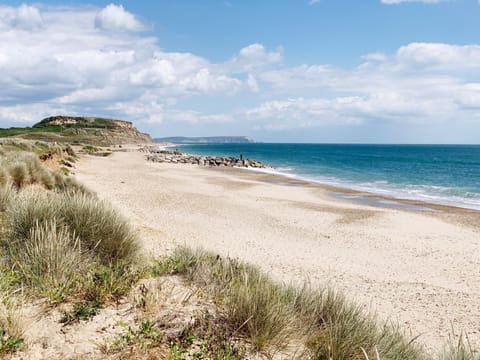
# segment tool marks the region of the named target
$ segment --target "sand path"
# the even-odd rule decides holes
[[[378,313],[381,318],[397,321],[414,335],[421,334],[420,340],[432,350],[441,347],[453,327],[456,331],[465,330],[472,342],[480,344],[480,213],[469,212],[468,216],[447,211],[429,213],[360,205],[333,198],[319,186],[294,186],[285,182],[266,182],[267,176],[246,171],[225,171],[202,168],[196,166],[148,163],[143,159],[144,154],[133,151],[116,153],[108,158],[86,157],[77,165],[77,178],[104,198],[110,201],[133,221],[140,230],[146,252],[154,256],[164,254],[178,245],[199,246],[221,254],[240,258],[257,265],[277,279],[300,282],[306,279],[314,283],[327,283],[345,292],[348,298]]]

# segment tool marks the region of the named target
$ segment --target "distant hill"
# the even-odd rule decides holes
[[[83,143],[99,145],[109,145],[127,143],[146,143],[153,142],[150,135],[139,132],[134,126],[132,122],[114,119],[90,117],[66,116],[54,116],[43,119],[32,127],[18,128],[0,129],[0,137],[5,137],[12,136],[30,139],[61,142],[77,143]]]
[[[254,141],[244,136],[216,136],[212,137],[173,137],[155,138],[154,140],[157,142],[168,142],[176,144],[214,144],[237,143],[254,143]]]

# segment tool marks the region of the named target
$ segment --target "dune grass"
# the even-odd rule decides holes
[[[458,336],[452,336],[449,343],[444,351],[439,355],[439,360],[480,360],[480,352],[474,348],[470,343],[468,337],[462,334]]]
[[[16,275],[17,282],[28,289],[55,302],[61,302],[71,298],[102,302],[114,299],[124,295],[141,274],[133,268],[137,256],[138,244],[135,233],[127,221],[107,203],[77,191],[69,191],[60,193],[43,191],[33,188],[14,193],[14,199],[7,208],[5,222],[8,226],[2,243],[5,257]]]
[[[29,237],[32,230],[37,226],[55,220],[56,228],[60,233],[64,227],[78,239],[78,246],[81,252],[90,255],[104,265],[133,262],[138,249],[138,243],[135,233],[129,223],[115,210],[107,203],[89,195],[76,191],[69,191],[58,193],[39,192],[34,189],[28,189],[18,194],[15,199],[15,206],[10,206],[7,210],[7,221],[10,225],[9,240],[9,246],[18,243],[24,243]]]
[[[9,300],[9,299],[2,296],[0,299],[0,357],[6,354],[14,353],[24,347],[25,342],[24,337],[24,328],[22,323],[19,319],[19,315],[17,312],[17,308]]]
[[[254,350],[272,353],[286,351],[296,347],[297,357],[303,359],[346,359],[376,359],[377,351],[381,359],[428,359],[422,348],[411,339],[406,338],[395,326],[388,324],[379,324],[376,319],[345,300],[342,295],[330,290],[316,290],[306,286],[299,288],[277,284],[257,269],[233,259],[225,259],[205,252],[182,248],[167,260],[157,264],[156,269],[158,273],[178,273],[214,298],[219,306],[221,319],[229,325],[230,336],[237,334],[246,337]]]

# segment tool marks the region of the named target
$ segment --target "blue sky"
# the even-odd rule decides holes
[[[220,1],[130,1],[114,3],[107,1],[47,1],[39,2],[1,1],[0,11],[0,126],[18,126],[31,125],[45,116],[59,114],[96,115],[132,120],[141,129],[157,136],[247,135],[260,141],[297,142],[456,143],[480,143],[480,3],[476,0],[427,1],[377,0],[291,0],[269,1],[240,0]]]

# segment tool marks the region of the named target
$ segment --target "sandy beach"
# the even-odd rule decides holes
[[[318,185],[298,182],[240,169],[212,169],[189,165],[151,163],[144,160],[145,154],[133,150],[126,152],[117,152],[109,157],[86,156],[77,164],[76,178],[110,202],[132,220],[139,230],[145,252],[154,257],[164,255],[179,245],[204,248],[226,256],[235,257],[259,266],[275,279],[300,283],[306,280],[315,284],[326,284],[344,292],[349,299],[378,314],[381,319],[397,322],[434,352],[444,344],[453,328],[456,332],[465,331],[472,343],[480,343],[480,212],[448,207],[409,203],[433,209],[429,211],[406,210],[394,207],[373,206],[332,196],[333,189]]]

